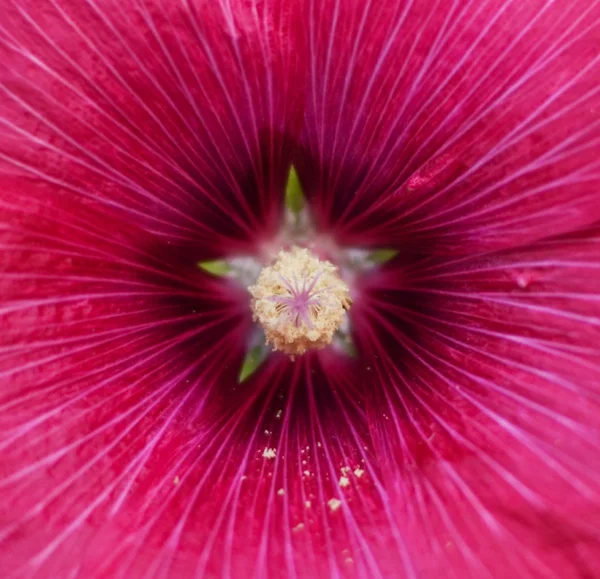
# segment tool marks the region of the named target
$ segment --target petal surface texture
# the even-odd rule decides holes
[[[0,0],[0,541],[0,573],[3,577],[46,578],[356,577],[361,578],[589,578],[600,576],[600,2],[594,0],[230,0],[132,1]],[[196,262],[256,253],[278,232],[286,181],[292,162],[321,232],[341,246],[398,250],[395,258],[352,283],[351,321],[356,358],[327,349],[291,360],[275,353],[242,385],[237,380],[252,329],[249,295],[229,279],[210,276]]]

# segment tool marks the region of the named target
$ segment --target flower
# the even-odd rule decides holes
[[[600,301],[600,4],[594,0],[389,0],[73,1],[3,0],[0,27],[0,319],[0,568],[4,576],[53,577],[593,577],[599,569],[600,465]],[[257,327],[251,316],[252,264],[268,268],[270,256],[299,241],[282,223],[284,192],[293,163],[314,227],[303,230],[315,258],[333,263],[350,290],[349,330],[357,356],[332,346],[296,357],[273,352],[242,382],[237,378]],[[213,275],[196,265],[218,259],[237,270],[237,277]]]

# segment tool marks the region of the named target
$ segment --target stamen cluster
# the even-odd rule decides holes
[[[248,288],[252,298],[252,307],[254,318],[264,329],[267,343],[272,345],[274,350],[279,350],[293,357],[302,354],[311,349],[321,349],[332,343],[334,333],[338,330],[351,303],[348,286],[340,277],[335,266],[330,261],[322,261],[308,250],[294,246],[290,251],[280,251],[274,265],[266,267],[262,270],[255,285]]]

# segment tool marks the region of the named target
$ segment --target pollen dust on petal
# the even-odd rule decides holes
[[[262,454],[263,458],[267,459],[271,459],[275,458],[276,454],[276,449],[274,448],[265,448]]]
[[[336,498],[331,498],[327,503],[332,513],[336,511],[341,507],[342,501]]]

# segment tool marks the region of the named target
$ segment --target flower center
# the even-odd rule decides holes
[[[267,344],[271,344],[274,350],[279,350],[291,356],[300,355],[311,349],[322,349],[331,343],[335,333],[342,323],[351,303],[348,286],[340,277],[336,267],[328,261],[322,261],[307,249],[294,246],[288,251],[281,250],[274,264],[263,268],[255,284],[248,288],[252,298],[251,303],[254,321],[261,325],[265,333]]]

